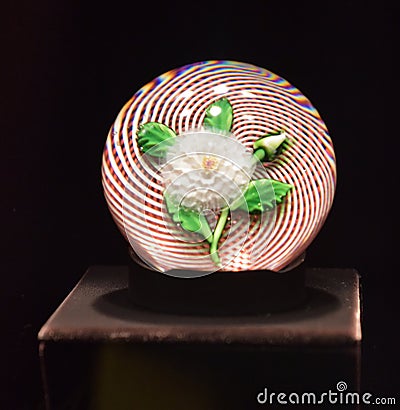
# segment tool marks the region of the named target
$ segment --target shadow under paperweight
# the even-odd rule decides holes
[[[138,264],[138,258],[130,248],[129,252],[131,260],[129,266],[129,295],[132,303],[145,308],[166,313],[209,315],[213,316],[228,315],[238,315],[270,313],[289,310],[299,306],[305,302],[306,297],[305,270],[302,256],[291,266],[283,272],[262,271],[245,271],[233,272],[219,271],[202,276],[198,276],[198,271],[176,270],[164,273],[142,268]]]

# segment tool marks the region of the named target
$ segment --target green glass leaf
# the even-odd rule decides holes
[[[267,160],[272,161],[278,154],[283,143],[286,139],[286,135],[285,131],[277,131],[279,132],[270,133],[255,141],[253,147],[258,153],[257,157],[261,160],[264,159],[264,156],[261,157],[259,149],[262,149],[267,157]]]
[[[276,205],[277,205],[281,204],[286,196],[289,192],[291,190],[294,188],[291,184],[289,184],[274,180],[270,180],[274,191]]]
[[[223,131],[229,132],[232,126],[233,118],[233,112],[231,104],[227,98],[221,98],[208,106],[207,108],[205,117],[202,125],[206,128]]]
[[[190,210],[183,209],[179,209],[179,217],[181,225],[185,230],[192,232],[196,232],[200,230],[201,228],[200,215],[197,213]]]
[[[137,132],[137,141],[143,152],[156,157],[161,157],[165,156],[166,151],[174,142],[174,138],[176,137],[176,133],[172,129],[161,123],[155,122],[148,122],[141,125]]]
[[[181,224],[182,228],[189,232],[193,232],[201,234],[207,241],[211,243],[212,239],[212,232],[207,220],[204,215],[192,210],[182,207],[178,205],[164,192],[164,198],[166,203],[167,209],[171,216],[174,222]]]
[[[234,209],[239,209],[247,211],[251,213],[262,212],[273,209],[277,205],[281,204],[286,196],[293,187],[292,185],[270,179],[259,179],[250,181],[241,201],[238,204],[234,205]]]

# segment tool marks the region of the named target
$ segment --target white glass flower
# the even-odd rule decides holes
[[[186,133],[176,138],[175,143],[166,150],[166,163],[161,172],[164,181],[164,185],[168,190],[168,195],[177,203],[187,208],[200,212],[208,209],[213,210],[218,210],[231,204],[240,196],[247,187],[256,166],[256,162],[251,152],[243,145],[229,135],[223,135],[208,131]]]

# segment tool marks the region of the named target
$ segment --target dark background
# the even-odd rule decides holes
[[[362,275],[364,301],[363,380],[365,388],[383,396],[398,394],[398,272],[397,266],[398,238],[396,234],[399,136],[395,120],[398,116],[394,63],[399,9],[395,1],[281,2],[260,0],[240,2],[153,2],[123,3],[114,1],[107,4],[71,1],[18,2],[5,9],[1,26],[3,31],[1,145],[2,238],[0,314],[5,365],[0,366],[5,379],[1,386],[2,398],[11,397],[10,409],[42,408],[36,337],[38,330],[91,264],[126,264],[126,245],[112,221],[102,194],[100,170],[102,151],[109,128],[124,103],[142,86],[163,72],[188,63],[210,59],[231,59],[255,64],[279,74],[300,89],[319,111],[333,138],[337,157],[338,185],[333,209],[323,229],[308,251],[307,265],[326,267],[356,267]]]

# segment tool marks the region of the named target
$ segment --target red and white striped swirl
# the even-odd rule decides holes
[[[233,271],[244,270],[269,270],[280,271],[306,250],[324,223],[332,203],[335,189],[336,175],[334,150],[325,125],[309,101],[294,87],[280,77],[268,71],[252,65],[229,61],[206,61],[179,68],[162,75],[141,89],[124,106],[110,130],[104,151],[102,173],[105,196],[112,215],[121,232],[129,241],[138,255],[157,270],[184,269],[210,271],[212,263],[208,256],[208,249],[205,244],[179,241],[173,233],[179,228],[168,218],[163,201],[163,185],[159,173],[144,159],[136,141],[136,131],[141,124],[151,121],[160,122],[175,130],[178,135],[201,127],[207,107],[218,98],[227,97],[233,108],[234,119],[231,131],[236,139],[250,149],[255,141],[267,133],[281,129],[285,130],[290,143],[289,148],[263,170],[256,170],[254,179],[267,177],[291,184],[295,187],[279,207],[272,227],[263,234],[257,227],[258,220],[251,222],[244,246],[221,246],[220,257],[230,261],[224,265],[223,270]],[[233,238],[242,234],[238,231],[232,234]]]

